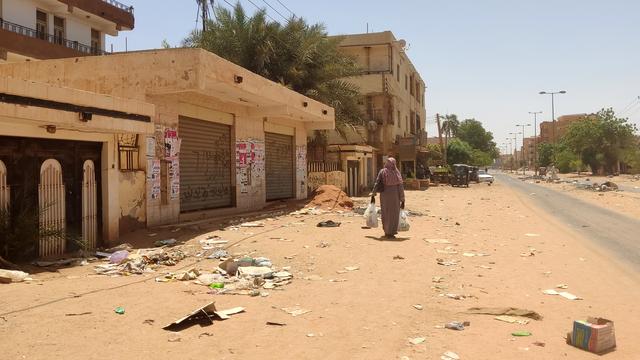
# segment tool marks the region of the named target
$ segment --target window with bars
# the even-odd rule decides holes
[[[122,134],[118,136],[119,169],[122,171],[135,171],[140,170],[139,154],[138,141],[138,134]]]

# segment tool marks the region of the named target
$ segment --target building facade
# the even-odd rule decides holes
[[[46,221],[78,232],[87,227],[97,234],[95,244],[115,244],[122,233],[144,227],[176,223],[263,209],[269,202],[285,199],[303,199],[307,197],[306,135],[309,131],[334,129],[334,112],[332,108],[308,98],[201,49],[169,49],[76,58],[7,63],[0,65],[0,79],[9,85],[0,90],[0,162],[0,178],[6,179],[9,207],[17,206],[20,187],[32,196],[43,212],[50,213],[49,206],[56,210]],[[65,246],[60,245],[42,255],[59,255]],[[95,219],[95,223],[85,225],[85,208]],[[20,175],[25,163],[32,168],[28,174]]]
[[[540,123],[540,143],[553,143],[562,138],[566,134],[568,130],[570,125],[575,122],[582,120],[590,116],[590,114],[585,113],[581,114],[574,114],[559,116],[555,122],[555,130],[554,127],[554,123],[550,121],[545,121]]]
[[[106,35],[117,36],[120,31],[133,29],[135,21],[133,8],[113,0],[0,0],[0,61],[11,62],[38,59],[50,59],[104,54]]]
[[[377,150],[374,165],[376,169],[382,167],[384,156],[395,156],[398,160],[401,170],[405,174],[410,171],[415,175],[416,159],[426,137],[425,83],[407,55],[405,49],[406,45],[405,41],[396,39],[391,31],[377,33],[355,34],[341,36],[340,51],[353,57],[362,69],[362,74],[345,79],[358,86],[362,94],[360,103],[365,120],[358,130],[366,135],[367,143]]]
[[[527,137],[529,138],[524,138],[523,143],[521,150],[523,157],[524,162],[528,168],[532,168],[534,165],[534,161],[536,154],[536,145],[540,142],[539,138],[535,137]]]

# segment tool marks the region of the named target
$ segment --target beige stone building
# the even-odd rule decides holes
[[[98,56],[13,63],[0,65],[0,172],[0,201],[15,206],[15,195],[20,188],[38,199],[40,205],[52,203],[57,212],[45,220],[84,233],[93,232],[96,244],[116,243],[121,233],[143,227],[175,223],[262,209],[268,202],[283,199],[302,199],[307,196],[306,133],[316,129],[334,129],[334,112],[332,108],[308,98],[201,49],[169,49]],[[65,246],[59,244],[44,255],[59,254]]]
[[[426,141],[425,121],[426,117],[425,102],[425,83],[409,58],[405,50],[406,44],[403,40],[397,40],[391,31],[376,33],[341,35],[340,50],[355,58],[363,72],[359,75],[345,79],[358,86],[363,95],[360,104],[365,117],[363,123],[354,130],[365,140],[356,143],[335,137],[328,145],[352,145],[345,155],[349,158],[342,164],[349,177],[347,183],[357,183],[361,189],[370,189],[374,182],[377,171],[382,165],[385,156],[394,156],[398,159],[401,171],[405,174],[409,170],[415,175],[416,160],[421,147]],[[358,174],[355,180],[351,174]]]

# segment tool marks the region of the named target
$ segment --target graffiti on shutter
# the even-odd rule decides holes
[[[265,154],[266,182],[267,186],[266,199],[271,200],[294,198],[294,147],[293,136],[271,133],[265,133]]]
[[[180,152],[179,171],[180,177],[179,194],[181,203],[180,207],[182,212],[228,207],[233,205],[232,170],[234,166],[231,145],[231,126],[184,117],[179,117],[179,132],[182,140]]]
[[[59,162],[54,159],[48,159],[43,162],[40,172],[40,183],[38,188],[39,200],[40,229],[39,256],[44,257],[64,254],[66,245],[65,232],[66,225],[65,200],[65,186],[63,182],[62,172],[62,168]]]
[[[96,183],[95,166],[92,160],[86,160],[83,165],[82,201],[82,234],[83,242],[87,250],[95,249],[96,245],[97,231],[97,192]]]

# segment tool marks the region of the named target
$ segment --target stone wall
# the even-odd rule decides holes
[[[310,172],[307,177],[308,191],[310,194],[321,185],[334,185],[342,190],[346,190],[346,173],[341,171],[333,171],[331,172]]]

